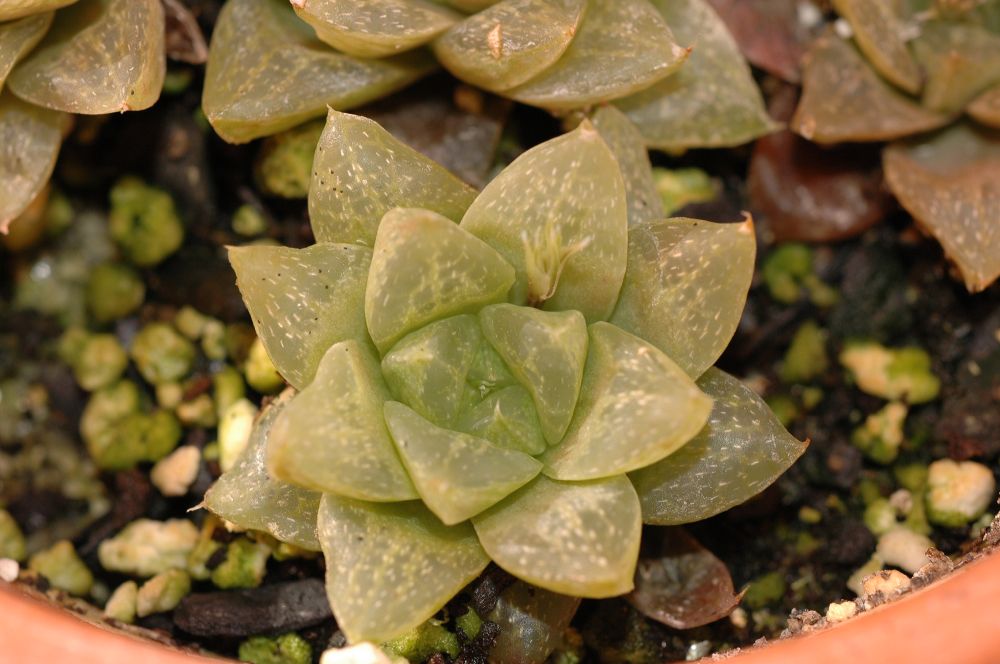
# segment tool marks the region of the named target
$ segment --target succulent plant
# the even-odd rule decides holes
[[[833,0],[851,36],[842,38],[833,30],[817,39],[805,59],[802,97],[792,122],[793,129],[806,138],[823,144],[864,141],[894,141],[882,152],[887,185],[920,226],[940,241],[946,254],[956,265],[969,291],[983,290],[1000,275],[1000,196],[995,185],[1000,174],[1000,43],[1000,4],[994,0],[955,2],[951,0],[895,2],[876,0]]]
[[[611,131],[622,113],[606,106],[572,131],[525,152],[479,193],[397,140],[371,120],[331,110],[317,149],[309,208],[317,244],[303,249],[258,245],[230,248],[230,256],[247,309],[274,365],[291,386],[260,415],[245,453],[205,496],[206,507],[229,521],[326,555],[328,594],[340,627],[351,641],[392,639],[428,619],[493,561],[525,582],[565,595],[606,598],[632,590],[642,524],[678,524],[702,519],[742,502],[768,485],[802,453],[805,445],[788,434],[753,391],[713,366],[736,329],[751,278],[755,249],[751,220],[726,224],[651,216],[649,163],[639,136]]]
[[[720,19],[704,0],[501,0],[497,2],[457,1],[437,4],[423,0],[290,0],[230,0],[221,13],[212,39],[202,105],[210,122],[223,139],[238,143],[286,130],[325,113],[327,106],[346,111],[398,90],[442,65],[459,79],[496,94],[563,114],[614,99],[638,127],[648,146],[667,150],[738,145],[773,129],[749,69]]]
[[[70,114],[106,114],[148,108],[158,99],[165,75],[164,10],[159,0],[6,0],[0,3],[0,232],[6,232],[7,226],[42,192],[52,172],[65,133],[69,128]]]

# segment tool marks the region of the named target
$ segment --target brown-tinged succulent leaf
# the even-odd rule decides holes
[[[740,224],[721,224],[685,218],[675,218],[635,225],[630,229],[628,268],[617,307],[610,321],[619,327],[647,341],[664,352],[692,378],[697,378],[720,357],[737,329],[752,278],[756,247],[752,223],[749,218]]]
[[[550,67],[563,55],[576,34],[586,9],[587,0],[504,0],[460,22],[433,43],[434,51],[442,65],[457,77],[472,84],[493,91],[503,91],[523,83]]]
[[[327,494],[321,501],[318,522],[319,537],[327,564],[327,592],[339,627],[352,644],[367,640],[381,642],[398,636],[429,619],[487,566],[489,560],[470,525],[445,526],[420,502],[379,504],[356,501]]]
[[[8,91],[0,91],[0,233],[6,233],[8,225],[35,199],[47,183],[52,172],[62,143],[62,130],[68,117],[60,112],[34,106],[19,99]]]
[[[384,353],[406,334],[436,320],[459,314],[477,311],[485,305],[503,301],[514,280],[514,270],[500,255],[484,242],[446,218],[432,211],[408,208],[395,208],[387,213],[378,228],[364,301],[364,311],[370,334],[380,352]]]
[[[706,427],[682,448],[658,463],[629,474],[640,498],[644,522],[659,525],[676,525],[705,519],[746,501],[774,482],[805,450],[806,444],[792,437],[780,423],[763,400],[738,380],[713,367],[699,379],[698,386],[715,401]]]
[[[968,106],[967,111],[973,118],[979,122],[996,128],[1000,128],[1000,84],[983,93],[979,96]]]
[[[613,153],[618,163],[624,182],[628,207],[628,221],[630,226],[642,222],[662,219],[665,215],[661,196],[656,188],[652,173],[651,164],[641,132],[618,108],[612,105],[603,105],[593,114],[592,119],[594,126]]]
[[[657,534],[659,539],[656,545],[647,547],[650,555],[640,554],[636,572],[635,589],[626,599],[643,615],[675,629],[689,629],[705,625],[728,615],[740,602],[742,594],[735,593],[728,567],[682,528],[669,528]]]
[[[676,73],[648,88],[616,103],[637,126],[650,147],[668,151],[680,151],[695,147],[727,147],[745,143],[777,128],[766,113],[762,98],[747,64],[724,24],[705,0],[653,0],[680,42],[691,45],[693,49],[685,65]]]
[[[497,0],[445,0],[447,4],[463,12],[472,13],[484,10],[499,1]]]
[[[485,439],[438,427],[403,404],[389,401],[385,405],[385,419],[400,456],[423,502],[446,526],[460,523],[492,506],[533,479],[541,470],[541,463],[525,453],[497,446]]]
[[[57,13],[51,27],[39,44],[8,77],[8,87],[22,99],[37,105],[79,114],[101,114],[149,108],[159,97],[165,74],[164,29],[164,12],[160,0],[81,0]]]
[[[363,312],[363,296],[372,254],[370,249],[355,245],[321,243],[304,249],[260,245],[229,248],[229,258],[237,277],[237,282],[257,332],[275,366],[284,378],[298,390],[310,383],[320,362],[330,345],[345,340],[366,341],[368,337]]]
[[[994,34],[980,25],[962,22],[929,21],[922,25],[920,35],[912,42],[913,52],[926,74],[927,80],[922,99],[924,106],[935,111],[950,113],[961,111],[976,96],[1000,81],[1000,34]]]
[[[950,117],[924,108],[883,80],[865,61],[853,45],[830,32],[815,41],[805,60],[802,97],[791,123],[793,130],[807,139],[820,143],[832,143],[854,141],[882,141],[938,128],[950,121]]]
[[[48,30],[52,22],[53,12],[45,12],[4,23],[0,23],[0,90],[2,90],[6,78],[16,63],[28,53],[42,38]]]
[[[461,16],[445,8],[424,0],[292,0],[292,5],[297,15],[314,28],[319,39],[344,53],[361,58],[378,58],[410,50],[430,41],[453,25]]]
[[[503,359],[511,372],[532,396],[544,436],[550,445],[557,444],[566,432],[576,407],[587,359],[588,335],[586,321],[578,311],[550,312],[508,304],[500,304],[484,308],[479,314],[483,334]]]
[[[963,122],[931,136],[891,145],[884,151],[884,167],[888,184],[900,202],[921,226],[940,242],[946,254],[957,266],[970,293],[982,290],[1000,276],[1000,151],[1000,132]]]
[[[383,418],[383,404],[391,397],[381,377],[378,361],[368,344],[352,340],[335,343],[322,358],[313,381],[288,404],[272,428],[267,461],[269,470],[276,477],[316,491],[336,494],[360,500],[383,502],[410,500],[418,497],[396,452]]]
[[[922,85],[922,75],[917,63],[910,51],[904,36],[904,27],[902,19],[893,3],[882,0],[833,0],[834,9],[851,25],[855,42],[871,64],[881,75],[900,88],[911,94],[918,94]]]
[[[476,192],[438,164],[403,144],[371,119],[331,110],[316,150],[308,199],[311,226],[317,241],[374,244],[377,229],[385,213],[396,207],[424,208],[458,222],[475,197]]]
[[[494,664],[530,664],[546,661],[549,655],[563,643],[565,633],[581,602],[580,598],[560,594],[534,587],[521,581],[516,581],[500,594],[495,607],[486,618],[500,626],[500,632],[489,655],[489,663]]]
[[[615,596],[631,590],[641,531],[640,509],[635,492],[628,480],[622,476],[582,483],[559,482],[540,476],[531,483],[472,521],[482,546],[498,565],[526,582],[554,592],[580,597],[599,598]]]
[[[543,472],[551,478],[563,480],[587,480],[617,475],[644,467],[668,456],[682,446],[703,427],[712,408],[712,402],[672,360],[652,345],[608,323],[600,322],[590,326],[590,349],[578,405],[565,437],[540,457],[547,464]]]
[[[624,185],[614,156],[590,123],[585,121],[576,130],[528,150],[496,177],[473,202],[462,219],[461,227],[495,248],[515,268],[516,282],[508,299],[515,304],[540,304],[547,310],[578,310],[591,322],[606,319],[614,307],[625,271],[627,244],[627,211]]]
[[[534,78],[505,92],[509,96],[524,103],[551,109],[573,109],[618,98],[643,89],[673,72],[686,61],[688,51],[676,43],[668,25],[648,0],[588,0],[585,18],[577,33],[561,58]]]
[[[804,54],[810,38],[810,28],[800,20],[798,0],[708,0],[723,21],[742,52],[750,63],[790,83],[798,83],[800,79],[799,61]]]
[[[10,21],[35,14],[47,12],[72,4],[78,0],[3,0],[0,4],[0,22]]]
[[[167,57],[173,60],[200,65],[206,63],[208,56],[208,45],[195,16],[189,8],[180,0],[162,0],[165,12],[165,49]]]
[[[290,389],[264,409],[254,425],[247,447],[232,469],[223,474],[205,494],[204,505],[208,510],[243,528],[267,532],[280,540],[308,550],[318,551],[320,547],[316,531],[317,514],[321,495],[275,478],[265,468],[271,430],[276,420],[288,403],[292,393]]]
[[[343,110],[355,107],[400,89],[434,69],[433,57],[422,49],[384,59],[360,59],[333,51],[317,39],[311,27],[297,17],[286,0],[232,0],[224,5],[215,26],[206,71],[203,110],[218,134],[229,142],[240,143],[282,131],[326,112],[328,106]]]

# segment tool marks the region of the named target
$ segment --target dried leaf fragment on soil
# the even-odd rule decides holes
[[[892,144],[884,151],[884,166],[889,186],[900,202],[913,216],[919,225],[933,235],[942,245],[947,255],[956,265],[969,291],[976,292],[984,289],[1000,275],[1000,133],[964,122],[929,137]]]
[[[833,0],[836,11],[851,25],[855,41],[868,60],[881,75],[910,94],[918,94],[922,85],[922,74],[905,41],[903,22],[892,3],[881,0]]]

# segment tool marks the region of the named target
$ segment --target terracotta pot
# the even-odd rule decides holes
[[[1000,554],[994,553],[970,564],[926,588],[828,629],[774,643],[766,647],[749,649],[725,662],[734,664],[851,664],[922,663],[995,664],[1000,661],[1000,634],[996,616],[1000,610]],[[28,597],[0,582],[0,662],[14,664],[61,662],[76,664],[209,664],[222,660],[184,653],[85,621],[68,612]]]

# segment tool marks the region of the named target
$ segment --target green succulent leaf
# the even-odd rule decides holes
[[[487,244],[443,216],[428,210],[396,208],[385,215],[378,229],[365,296],[364,310],[371,336],[379,350],[384,353],[406,334],[438,319],[477,310],[486,305],[503,300],[514,281],[514,269]]]
[[[297,15],[314,28],[319,39],[344,53],[361,58],[378,58],[410,50],[428,42],[452,26],[460,16],[445,8],[423,0],[291,0]]]
[[[804,452],[806,445],[789,434],[759,396],[732,376],[713,368],[706,372],[697,385],[714,400],[711,416],[705,427],[681,449],[658,463],[629,474],[639,496],[645,522],[660,525],[682,524],[707,518],[746,501],[770,485]]]
[[[1000,34],[996,34],[977,24],[941,21],[929,21],[921,26],[920,35],[912,42],[914,54],[926,73],[927,80],[922,99],[923,105],[932,110],[947,113],[959,112],[979,94],[1000,81]]]
[[[440,62],[457,77],[467,82],[492,91],[502,91],[523,83],[540,74],[559,59],[570,45],[582,21],[587,4],[586,0],[505,0],[470,17],[454,26],[434,43],[433,48]]]
[[[452,426],[464,403],[468,388],[466,381],[484,340],[475,316],[461,315],[434,322],[407,335],[392,347],[382,360],[382,372],[393,395],[407,404],[424,417],[441,426]]]
[[[361,502],[326,494],[321,502],[317,527],[327,566],[327,591],[338,626],[352,643],[368,640],[378,643],[398,636],[428,620],[487,566],[489,559],[477,541],[476,534],[468,523],[450,527],[444,525],[419,502],[380,504]]]
[[[391,397],[381,377],[377,359],[366,344],[351,340],[334,344],[325,354],[313,381],[294,398],[274,424],[268,458],[269,470],[277,477],[314,490],[364,500],[383,502],[410,500],[418,497],[396,452],[383,418],[383,404]]]
[[[637,126],[650,147],[674,152],[696,147],[727,147],[742,144],[775,130],[777,126],[770,120],[749,67],[724,24],[706,0],[652,0],[680,42],[693,45],[693,51],[685,64],[679,71],[654,85],[616,103]]]
[[[147,109],[159,98],[166,70],[164,38],[165,24],[164,11],[160,0],[81,0],[57,13],[51,27],[34,51],[10,74],[7,84],[13,92],[23,99],[40,106],[80,114],[100,114]]]
[[[540,475],[536,480],[488,511],[474,518],[473,523],[482,545],[498,565],[524,581],[554,592],[580,597],[601,598],[619,595],[631,590],[641,536],[641,517],[638,499],[629,481],[623,476],[582,483],[557,482]]]
[[[648,0],[588,0],[585,18],[577,33],[561,58],[537,76],[509,90],[505,93],[520,102],[552,109],[574,109],[624,96],[645,88],[676,70],[687,58],[688,51],[677,44],[668,25]]]
[[[401,403],[389,401],[385,405],[385,419],[403,462],[420,496],[429,509],[448,526],[460,523],[492,506],[537,476],[541,469],[541,463],[523,452],[502,448],[484,439],[438,427]]]
[[[590,350],[577,409],[564,439],[542,456],[546,475],[559,480],[585,480],[612,476],[649,465],[676,451],[701,429],[708,418],[713,403],[671,359],[650,344],[608,323],[601,322],[590,326]]]
[[[588,121],[574,131],[546,142],[524,153],[494,179],[482,192],[465,214],[460,226],[493,247],[514,267],[517,278],[509,300],[515,304],[541,304],[547,310],[578,310],[591,322],[606,319],[612,311],[624,276],[627,247],[627,211],[624,185],[614,156]]]
[[[923,84],[921,71],[904,38],[904,24],[895,4],[880,0],[833,0],[834,9],[851,25],[855,41],[862,52],[877,71],[892,83],[911,94],[918,94]]]
[[[500,304],[484,308],[479,315],[483,333],[505,362],[511,372],[522,384],[533,398],[543,433],[550,446],[558,443],[565,433],[574,413],[587,359],[588,334],[585,318],[577,311],[547,312],[532,308],[508,304]]]
[[[947,116],[924,108],[883,80],[865,61],[853,45],[829,32],[816,40],[804,61],[803,92],[791,123],[792,129],[807,139],[819,143],[833,143],[851,141],[881,141],[931,130],[944,125],[951,119]]]
[[[258,334],[275,366],[284,378],[296,388],[302,389],[311,381],[322,358],[330,346],[342,340],[368,340],[362,301],[372,254],[370,249],[355,245],[322,243],[303,249],[260,245],[229,248],[229,258],[237,277],[237,283]]]
[[[318,241],[358,243],[373,246],[379,223],[385,213],[397,206],[428,209],[458,222],[476,196],[476,192],[437,163],[403,144],[371,119],[330,110],[315,154],[312,179],[309,190],[309,212],[312,228]]]
[[[433,58],[423,49],[384,59],[358,59],[332,50],[316,38],[312,28],[296,16],[287,0],[230,0],[222,8],[214,30],[206,71],[203,104],[205,114],[219,135],[230,143],[239,143],[277,133],[325,113],[328,106],[343,110],[355,107],[394,92],[430,72],[434,67]]]
[[[510,385],[489,394],[484,398],[475,400],[475,405],[465,407],[456,427],[464,432],[490,441],[502,448],[519,451],[534,456],[546,450],[546,443],[531,395],[521,385]]]
[[[48,12],[73,3],[78,0],[3,0],[0,4],[0,22],[10,21],[21,18],[44,12]]]
[[[62,129],[69,117],[62,113],[34,106],[19,99],[8,91],[0,91],[0,233],[6,233],[9,223],[24,211],[45,187],[53,170],[62,142]]]
[[[255,423],[245,450],[232,468],[221,476],[205,494],[204,507],[222,518],[243,528],[267,532],[280,540],[308,550],[318,551],[320,546],[316,530],[320,494],[277,479],[267,472],[266,461],[272,428],[289,403],[292,391],[286,391],[263,411]]]
[[[968,112],[974,119],[983,124],[996,128],[1000,128],[1000,84],[978,96],[968,107]]]
[[[664,352],[693,378],[697,378],[720,357],[737,329],[753,274],[756,246],[751,219],[738,224],[723,224],[685,218],[674,218],[635,225],[630,229],[628,268],[617,307],[610,320],[615,325],[646,340]]]
[[[4,23],[0,23],[0,90],[2,90],[6,78],[16,63],[34,48],[48,30],[52,22],[53,12],[45,12]]]
[[[656,188],[653,177],[651,164],[642,134],[629,118],[613,105],[607,105],[599,108],[592,116],[594,126],[613,153],[618,163],[624,182],[628,208],[628,222],[630,226],[647,221],[659,220],[665,217],[662,199]]]

